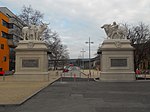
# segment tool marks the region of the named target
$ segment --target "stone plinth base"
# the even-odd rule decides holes
[[[134,72],[132,73],[101,73],[100,76],[100,80],[103,81],[131,81],[135,80],[135,73]]]
[[[48,79],[48,62],[47,51],[47,47],[45,43],[41,41],[29,40],[23,40],[25,41],[20,41],[18,47],[15,49],[16,53],[16,63],[15,74],[16,80],[25,81],[47,81]]]
[[[135,80],[134,65],[134,61],[133,54],[134,48],[130,45],[130,41],[129,40],[119,39],[107,39],[109,40],[104,40],[104,42],[102,44],[101,49],[102,53],[101,58],[101,69],[100,80],[105,81],[128,81]]]

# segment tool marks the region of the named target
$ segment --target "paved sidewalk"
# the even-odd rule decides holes
[[[25,82],[18,82],[20,81],[15,82],[13,78],[15,77],[11,76],[6,76],[4,81],[3,76],[0,77],[0,105],[18,105],[22,103],[41,90],[46,87],[50,84],[57,80],[59,77],[60,79],[60,75],[57,74],[56,71],[51,71],[49,75],[49,81],[41,82],[43,81],[39,82],[38,81],[30,82],[32,81],[28,82],[27,81]]]

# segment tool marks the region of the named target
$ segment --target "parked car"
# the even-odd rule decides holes
[[[69,70],[65,68],[64,70],[63,68],[63,72],[68,72]]]
[[[75,71],[78,70],[76,71],[80,70],[80,68],[76,66],[65,66],[63,70],[63,72]]]
[[[69,67],[71,66],[64,66],[63,72],[68,72],[69,71]]]
[[[4,76],[3,75],[6,73],[4,71],[0,71],[0,75]]]

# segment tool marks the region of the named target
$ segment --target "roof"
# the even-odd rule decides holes
[[[0,11],[4,14],[9,17],[13,16],[17,16],[6,7],[0,7]]]

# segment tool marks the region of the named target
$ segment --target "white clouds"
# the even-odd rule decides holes
[[[88,50],[87,44],[86,46],[84,41],[88,41],[88,38],[91,37],[91,39],[95,43],[91,46],[94,52],[98,47],[99,43],[104,39],[106,35],[102,29],[100,29],[100,26],[106,23],[111,23],[114,21],[121,22],[136,23],[140,21],[141,21],[145,22],[149,24],[150,22],[150,14],[149,16],[150,8],[150,1],[148,0],[6,0],[2,2],[0,2],[2,5],[7,7],[11,10],[16,13],[16,12],[19,13],[21,8],[24,4],[26,6],[30,5],[35,9],[39,10],[45,14],[45,19],[46,21],[50,21],[52,29],[57,31],[62,39],[63,43],[64,43],[69,47],[70,55],[71,58],[77,58],[79,53],[82,48]],[[86,53],[84,57],[88,57],[88,53]]]

